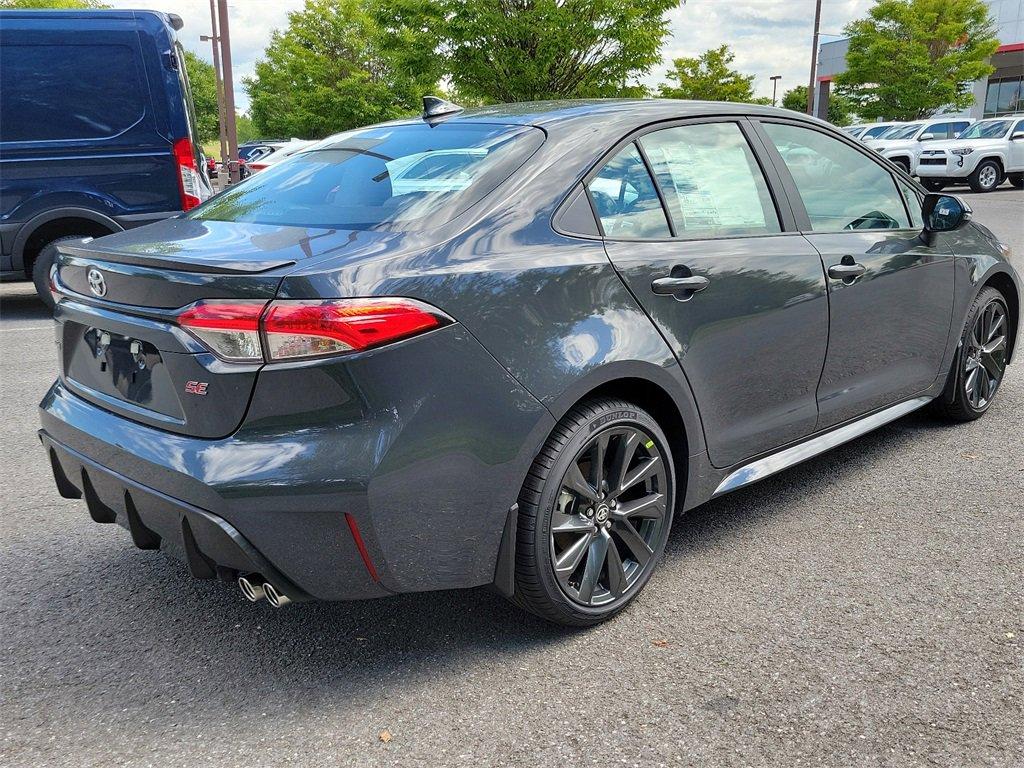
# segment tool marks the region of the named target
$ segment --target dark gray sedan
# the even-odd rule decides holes
[[[174,219],[92,241],[64,243],[50,282],[55,296],[60,376],[41,404],[42,438],[61,495],[84,499],[95,522],[122,524],[140,549],[169,549],[198,577],[238,581],[247,597],[279,605],[491,584],[525,608],[564,625],[589,625],[618,613],[639,593],[656,567],[674,517],[714,497],[768,476],[928,404],[939,419],[980,418],[995,398],[1016,342],[1021,288],[1003,246],[956,197],[925,193],[904,173],[841,131],[790,111],[734,104],[658,101],[612,101],[523,104],[468,110],[431,98],[423,117],[338,134]]]

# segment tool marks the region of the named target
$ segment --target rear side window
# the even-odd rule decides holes
[[[731,122],[680,126],[657,131],[643,137],[640,141],[663,192],[678,236],[693,239],[777,233],[781,228],[767,185],[751,149],[737,124]]]
[[[0,112],[0,141],[84,140],[106,138],[122,133],[139,121],[145,114],[144,94],[149,92],[141,85],[134,49],[120,45],[1,45],[0,50],[0,90],[3,102]]]
[[[608,162],[588,185],[588,190],[605,236],[618,239],[651,239],[671,237],[671,232],[657,190],[635,145],[630,143]]]
[[[472,206],[518,169],[545,140],[541,129],[519,126],[452,122],[431,126],[426,123],[411,123],[358,130],[331,137],[223,193],[191,212],[189,218],[322,228],[367,229],[425,229],[445,223]]]
[[[812,230],[816,232],[839,232],[848,230],[909,228],[910,224],[902,198],[890,173],[870,157],[839,140],[819,131],[787,124],[763,123],[763,127],[780,154],[794,181],[809,217]]]

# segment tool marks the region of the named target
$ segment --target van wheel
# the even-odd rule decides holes
[[[1024,189],[1024,173],[1016,173],[1008,175],[1008,179],[1012,185],[1018,189]]]
[[[64,241],[81,239],[87,235],[70,235],[58,238],[50,242],[41,249],[32,266],[32,279],[38,296],[47,307],[52,310],[54,306],[53,298],[49,290],[49,273],[57,255],[57,245]]]
[[[992,191],[999,185],[1002,180],[1002,170],[999,164],[994,160],[989,159],[981,162],[977,168],[972,172],[968,178],[968,182],[972,190],[977,193],[988,192]]]
[[[927,178],[925,179],[920,179],[922,184],[928,191],[936,193],[940,192],[946,188],[947,182],[942,179]]]

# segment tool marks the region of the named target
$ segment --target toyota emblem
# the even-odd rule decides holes
[[[88,270],[87,277],[89,287],[91,291],[95,296],[100,297],[106,296],[107,288],[104,276],[97,268],[93,267]]]

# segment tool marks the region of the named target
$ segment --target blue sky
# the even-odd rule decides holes
[[[736,66],[746,73],[756,75],[755,87],[758,95],[771,96],[770,75],[781,74],[780,92],[807,81],[810,61],[814,6],[813,0],[689,0],[670,13],[671,35],[663,50],[665,61],[644,80],[653,86],[664,80],[664,73],[672,58],[695,55],[725,42],[736,52]],[[229,4],[235,79],[236,102],[243,111],[248,103],[240,78],[252,73],[274,29],[286,27],[288,12],[301,8],[305,0],[232,0]],[[209,33],[209,0],[106,0],[111,6],[125,8],[150,8],[180,14],[186,25],[180,34],[183,44],[206,59],[211,60],[210,44],[200,42],[199,35]],[[823,0],[822,32],[839,34],[847,22],[866,13],[872,0]]]

